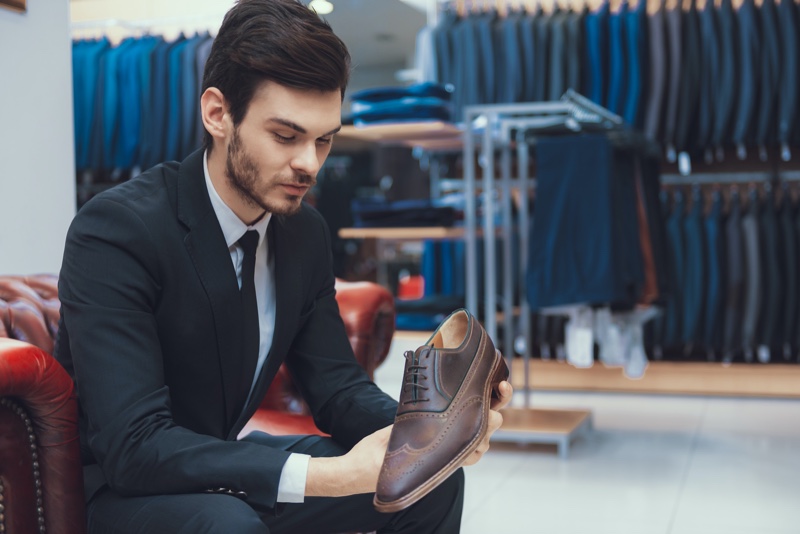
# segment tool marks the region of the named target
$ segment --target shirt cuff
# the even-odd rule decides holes
[[[295,453],[291,453],[284,465],[280,477],[278,489],[277,502],[284,503],[302,503],[304,502],[308,465],[310,459],[310,455]]]

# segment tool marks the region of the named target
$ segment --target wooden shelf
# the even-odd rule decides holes
[[[586,410],[507,408],[501,411],[503,418],[503,424],[492,436],[492,441],[503,442],[553,444],[557,446],[560,457],[566,459],[569,453],[569,446],[574,439],[585,435],[592,431],[592,413]]]
[[[387,123],[362,126],[344,125],[336,137],[375,143],[416,146],[431,150],[460,149],[462,145],[461,140],[462,130],[454,124],[441,121],[422,121],[418,122],[409,122]]]
[[[463,239],[465,234],[465,229],[462,227],[400,227],[396,228],[341,228],[338,233],[340,238],[347,239],[377,239],[414,240],[431,239],[435,240],[458,239]]]
[[[569,390],[669,394],[765,397],[800,398],[800,365],[766,364],[735,364],[724,366],[720,363],[692,362],[651,362],[642,378],[634,380],[625,377],[621,368],[609,368],[598,362],[591,368],[579,369],[565,362],[532,359],[530,363],[529,377],[532,390]],[[515,359],[512,365],[512,384],[520,391],[524,385],[524,368],[522,359]]]

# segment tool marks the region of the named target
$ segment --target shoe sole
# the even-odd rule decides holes
[[[384,502],[378,499],[377,493],[374,497],[373,503],[376,510],[382,513],[394,513],[405,509],[424,497],[462,466],[464,462],[478,447],[485,437],[488,431],[488,410],[482,422],[481,428],[476,437],[460,454],[422,485],[402,498],[394,501]],[[508,379],[509,370],[501,353],[496,350],[496,358],[493,368],[492,373],[490,398],[498,398],[496,391],[500,382]]]

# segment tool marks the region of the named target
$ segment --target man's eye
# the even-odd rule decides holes
[[[294,140],[294,137],[286,137],[278,134],[276,133],[272,133],[275,137],[276,141],[277,141],[281,143],[288,143]]]
[[[330,145],[332,142],[332,138],[320,138],[317,140],[318,144],[325,145]]]

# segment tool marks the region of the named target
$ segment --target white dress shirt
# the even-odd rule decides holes
[[[238,284],[241,289],[241,275],[244,252],[237,242],[247,231],[256,230],[260,236],[256,250],[255,277],[254,281],[259,317],[260,339],[258,361],[248,397],[248,401],[271,347],[274,333],[276,312],[275,277],[274,260],[269,260],[268,243],[266,233],[272,214],[268,213],[252,226],[246,225],[223,201],[214,187],[209,175],[206,150],[204,154],[204,175],[211,203],[224,235],[236,273]],[[277,501],[287,503],[303,503],[307,475],[309,455],[292,453],[283,467],[279,483]]]

